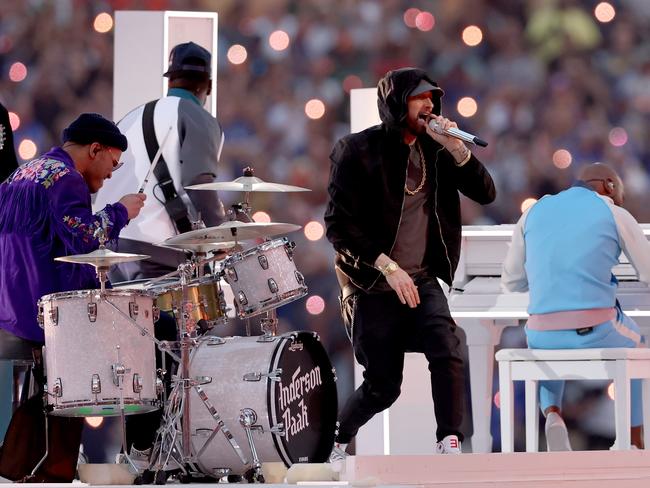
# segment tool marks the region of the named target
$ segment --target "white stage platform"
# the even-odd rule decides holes
[[[379,488],[416,486],[426,488],[585,488],[646,488],[650,486],[650,450],[633,451],[594,451],[522,453],[465,454],[458,456],[429,455],[411,456],[352,456],[347,459],[339,482],[299,482],[301,486],[337,487],[344,486],[375,486]],[[89,486],[83,483],[76,482],[72,484],[1,484],[2,488],[52,487]],[[293,486],[285,484],[270,484],[262,486],[275,487]],[[198,483],[189,485],[195,487],[216,486]],[[234,483],[233,487],[255,486]]]

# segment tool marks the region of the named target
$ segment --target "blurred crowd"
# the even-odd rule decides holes
[[[0,0],[0,102],[21,118],[14,140],[32,139],[39,153],[60,142],[60,132],[79,112],[92,111],[112,116],[113,33],[98,33],[92,28],[96,14],[118,10],[191,10],[219,12],[217,112],[226,135],[219,180],[229,180],[241,175],[242,168],[251,164],[261,179],[311,188],[311,194],[254,194],[253,209],[266,211],[274,221],[303,224],[323,221],[330,151],[336,139],[349,132],[349,89],[373,86],[388,69],[413,65],[427,70],[445,91],[443,114],[489,142],[489,147],[475,151],[491,172],[499,189],[496,203],[484,208],[464,201],[464,224],[514,223],[519,217],[523,200],[557,192],[570,184],[582,164],[600,161],[616,166],[626,184],[626,206],[640,222],[650,222],[650,208],[645,199],[650,183],[650,2],[643,0],[610,0],[617,14],[611,22],[600,22],[593,13],[597,0],[355,0],[93,0]],[[324,238],[313,241],[296,232],[296,266],[306,275],[310,293],[325,300],[323,313],[311,315],[302,300],[280,309],[283,330],[308,329],[319,331],[336,365],[346,373],[338,375],[343,398],[351,390],[351,353],[339,317],[331,247]],[[432,13],[435,21],[430,31],[407,25],[404,13],[411,7]],[[268,46],[269,33],[283,29],[291,38],[288,49],[277,52]],[[316,97],[326,105],[323,117],[312,120],[305,115],[305,102]],[[463,42],[461,33],[469,24],[481,28],[483,41],[472,47]],[[230,64],[226,54],[232,44],[242,44],[249,54],[244,64]],[[476,114],[467,118],[459,114],[456,103],[465,96],[477,102]],[[27,67],[27,77],[21,82],[10,81],[9,69],[17,60]],[[240,195],[223,195],[234,202]]]

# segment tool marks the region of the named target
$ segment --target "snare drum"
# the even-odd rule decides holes
[[[47,378],[47,402],[53,409],[51,414],[62,416],[111,416],[120,414],[120,384],[121,382],[126,414],[143,413],[156,410],[156,375],[154,342],[143,330],[153,337],[153,298],[146,292],[134,290],[109,290],[101,298],[98,290],[85,290],[56,293],[43,296],[39,301],[39,321],[44,329],[45,339],[45,363]]]
[[[191,389],[190,417],[193,451],[197,453],[198,464],[204,473],[214,476],[227,470],[234,474],[244,474],[252,465],[252,456],[246,433],[239,419],[244,409],[256,419],[251,430],[256,450],[262,462],[282,461],[288,466],[294,463],[314,463],[327,461],[333,444],[336,425],[337,403],[336,377],[326,352],[316,334],[309,332],[293,332],[264,341],[257,337],[203,338],[191,357],[190,377],[202,379],[201,388],[241,448],[249,463],[244,465],[222,433],[213,434],[218,424],[195,390]]]
[[[304,276],[296,268],[293,258],[295,244],[286,238],[269,241],[241,253],[236,253],[224,260],[223,265],[225,279],[232,289],[234,296],[234,303],[239,317],[244,318],[251,317],[288,303],[304,296],[307,292]]]

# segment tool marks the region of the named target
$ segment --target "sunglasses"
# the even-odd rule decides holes
[[[116,171],[124,165],[124,163],[117,160],[112,152],[111,148],[106,146],[102,147],[107,150],[110,154],[112,159],[113,167],[112,172]]]

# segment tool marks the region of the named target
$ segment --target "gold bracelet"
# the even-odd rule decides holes
[[[387,264],[378,268],[382,275],[387,276],[391,274],[399,269],[399,265],[395,262],[390,260]]]

